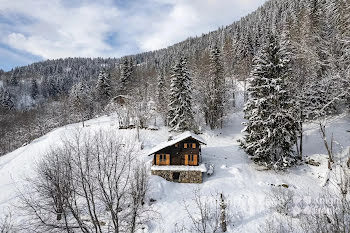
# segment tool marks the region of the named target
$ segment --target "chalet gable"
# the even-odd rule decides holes
[[[164,142],[153,148],[151,150],[147,155],[149,156],[154,154],[161,150],[174,145],[188,139],[192,139],[198,142],[198,143],[206,145],[206,143],[204,139],[197,135],[189,131],[187,131],[175,137],[171,140],[166,142]]]

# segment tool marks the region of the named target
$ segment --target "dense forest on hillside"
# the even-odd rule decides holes
[[[350,0],[270,0],[257,10],[233,24],[202,36],[188,39],[182,42],[161,50],[133,55],[121,58],[70,58],[44,61],[13,69],[9,72],[0,71],[0,155],[12,150],[58,126],[91,118],[100,114],[117,111],[120,117],[119,122],[124,126],[146,127],[154,124],[157,116],[162,116],[164,123],[176,128],[180,123],[172,124],[168,115],[172,108],[170,94],[175,92],[172,83],[176,69],[181,69],[181,62],[186,66],[191,86],[191,97],[187,100],[192,102],[193,118],[196,130],[207,126],[213,129],[223,127],[226,115],[235,108],[237,83],[243,83],[245,90],[244,98],[247,102],[251,95],[248,89],[250,75],[257,65],[256,59],[261,58],[262,50],[270,41],[273,36],[288,62],[288,66],[285,90],[293,99],[295,105],[299,106],[295,114],[295,121],[299,122],[299,139],[302,134],[302,125],[304,121],[335,113],[349,109],[350,103],[349,83],[350,77]],[[121,101],[129,104],[122,106]]]

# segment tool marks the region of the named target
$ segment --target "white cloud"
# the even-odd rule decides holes
[[[138,41],[143,50],[151,50],[161,48],[183,40],[190,36],[197,36],[216,29],[220,26],[225,26],[230,24],[249,13],[266,1],[264,0],[190,0],[192,1],[184,0],[174,1],[173,2],[174,6],[168,17],[163,21],[156,21],[155,30],[148,35],[139,39]]]
[[[0,42],[12,48],[24,51],[45,58],[58,58],[72,56],[90,57],[105,56],[120,56],[132,53],[162,48],[183,40],[190,36],[200,35],[223,25],[229,24],[255,9],[266,0],[139,0],[135,1],[125,0],[127,5],[118,7],[113,0],[96,1],[88,0],[75,2],[60,0],[37,0],[33,1],[27,0],[0,0],[0,32],[2,36]],[[11,24],[2,22],[1,18],[6,18]],[[113,39],[107,38],[112,35]]]
[[[103,56],[112,48],[105,40],[106,33],[113,29],[111,22],[118,19],[119,13],[117,7],[110,5],[100,5],[91,3],[77,7],[66,8],[62,2],[57,0],[53,1],[41,0],[32,1],[22,0],[16,0],[15,3],[8,1],[0,4],[0,9],[11,21],[11,17],[17,15],[24,15],[24,17],[29,19],[30,23],[15,22],[16,26],[9,31],[5,37],[2,37],[2,42],[14,48],[47,58],[55,58],[71,56]]]

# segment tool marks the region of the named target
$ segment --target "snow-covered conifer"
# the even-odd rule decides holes
[[[51,77],[48,82],[48,96],[51,97],[55,98],[59,94],[59,90],[57,86],[57,83],[55,78]]]
[[[195,130],[193,113],[192,110],[192,80],[189,73],[187,66],[187,59],[182,56],[173,68],[173,72],[171,78],[170,94],[169,99],[168,122],[171,131],[178,131]]]
[[[49,85],[48,80],[45,76],[40,83],[40,91],[43,97],[46,98],[47,98],[49,94],[48,95]]]
[[[6,110],[10,110],[14,108],[14,102],[12,97],[8,91],[3,88],[0,87],[0,110],[2,109]]]
[[[111,87],[110,80],[109,76],[104,69],[102,69],[99,74],[96,86],[96,96],[99,101],[107,102],[111,97]]]
[[[336,114],[337,110],[338,103],[342,103],[346,98],[347,94],[347,89],[350,83],[346,79],[342,79],[339,75],[333,74],[329,74],[328,76],[320,80],[315,80],[308,84],[304,94],[305,96],[303,105],[304,113],[305,118],[310,120],[332,114]]]
[[[223,64],[220,49],[216,46],[214,46],[211,51],[210,58],[210,80],[208,83],[209,87],[207,88],[207,92],[205,98],[205,113],[207,121],[212,130],[220,126],[222,127],[223,122],[224,110],[225,85],[225,81]]]
[[[18,80],[17,76],[14,74],[13,73],[10,80],[10,84],[13,86],[18,86],[19,83]]]
[[[286,81],[288,74],[288,61],[273,36],[269,36],[268,42],[259,56],[254,59],[254,68],[252,72],[250,80],[249,95],[250,98],[246,105],[244,111],[247,122],[243,123],[246,127],[244,131],[246,134],[244,140],[241,141],[241,146],[251,157],[255,162],[270,168],[281,169],[292,165],[295,160],[293,148],[296,138],[297,125],[294,115],[294,102],[287,90]]]
[[[124,95],[127,94],[127,89],[129,85],[133,70],[133,63],[131,59],[130,60],[126,58],[125,58],[122,63],[121,66],[121,72],[120,83],[119,92]]]
[[[31,87],[30,94],[32,98],[32,99],[36,99],[38,97],[39,91],[37,81],[34,79],[32,79],[31,82]]]
[[[90,88],[84,82],[80,82],[76,84],[72,87],[72,88],[69,95],[69,100],[71,104],[71,105],[80,115],[84,126],[84,120],[92,114],[92,101]]]
[[[159,113],[161,113],[164,118],[164,122],[166,123],[167,106],[166,93],[166,87],[165,83],[164,72],[159,72],[157,81],[157,109]]]

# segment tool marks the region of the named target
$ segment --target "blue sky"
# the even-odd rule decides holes
[[[190,36],[194,36],[214,30],[223,25],[227,25],[258,8],[266,0],[98,0],[0,0],[0,69],[9,70],[14,67],[28,64],[40,60],[70,57],[116,57],[163,48],[183,40]]]

